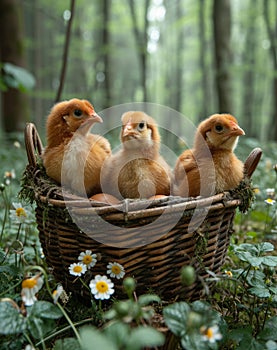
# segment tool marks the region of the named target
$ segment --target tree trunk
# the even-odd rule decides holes
[[[148,36],[148,32],[149,22],[147,18],[148,9],[150,4],[150,0],[145,0],[144,15],[144,24],[142,30],[139,29],[138,20],[136,13],[134,0],[129,0],[129,4],[133,23],[133,30],[139,59],[141,67],[141,84],[143,91],[143,99],[146,103],[148,98],[147,93],[147,46],[148,42],[147,38]]]
[[[230,44],[231,28],[231,11],[230,0],[214,0],[213,7],[213,18],[214,40],[215,57],[216,75],[216,85],[218,97],[218,108],[220,113],[232,113],[232,91],[230,70],[230,66],[232,61],[231,56]]]
[[[108,108],[111,104],[111,93],[110,82],[109,61],[109,56],[110,34],[109,29],[110,11],[110,7],[109,0],[104,0],[103,3],[103,46],[102,50],[103,51],[104,72],[103,72],[105,77],[104,82],[105,95],[104,108]]]
[[[271,27],[270,19],[269,14],[270,11],[269,6],[269,0],[264,0],[264,17],[270,43],[270,49],[273,65],[274,72],[273,77],[273,94],[272,92],[273,98],[272,115],[270,124],[270,128],[271,128],[269,132],[271,139],[277,141],[277,125],[276,121],[277,111],[277,45],[276,41],[277,31],[277,27],[276,23],[277,19],[277,6],[276,1],[272,2],[275,7],[275,21],[273,21],[273,27]]]
[[[0,0],[0,31],[1,35],[0,46],[0,61],[14,64],[18,66],[24,66],[23,30],[22,21],[22,11],[20,2],[16,0]],[[17,89],[13,88],[10,88],[2,94],[2,107],[3,127],[6,132],[12,132],[22,130],[24,126],[24,121],[27,120],[28,106],[27,96]]]
[[[63,88],[65,81],[66,75],[66,71],[68,59],[69,45],[70,45],[71,31],[74,16],[75,4],[75,0],[71,0],[70,7],[70,17],[68,21],[66,32],[64,47],[62,65],[61,73],[60,74],[59,85],[56,97],[55,99],[55,103],[59,102],[61,100]]]
[[[205,32],[206,34],[205,25],[205,0],[200,0],[199,5],[199,32],[200,54],[200,59],[201,79],[201,83],[202,97],[200,113],[198,120],[199,122],[205,118],[208,117],[208,109],[207,105],[209,104],[208,79],[208,75],[206,59],[207,53],[206,37]]]
[[[258,137],[258,130],[254,121],[255,95],[255,80],[256,46],[257,30],[256,32],[257,24],[257,0],[252,0],[249,6],[249,18],[250,24],[246,33],[245,48],[243,59],[244,63],[247,67],[245,71],[243,79],[244,79],[243,100],[242,114],[243,118],[240,122],[240,125],[244,128],[248,130],[248,136],[254,137]]]

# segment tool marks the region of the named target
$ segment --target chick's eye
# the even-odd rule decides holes
[[[215,131],[219,133],[221,133],[223,130],[224,129],[222,125],[221,124],[217,124],[215,127]]]
[[[75,109],[74,112],[74,116],[78,117],[82,116],[83,112],[79,109]]]
[[[145,122],[140,122],[138,125],[138,130],[143,130],[145,126]]]

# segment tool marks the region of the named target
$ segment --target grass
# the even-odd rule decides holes
[[[165,342],[164,333],[160,328],[154,326],[153,317],[163,316],[167,328],[175,335],[179,345],[174,344],[174,348],[201,349],[277,349],[277,325],[276,314],[277,300],[276,267],[276,241],[277,225],[275,196],[277,180],[276,163],[276,143],[263,146],[264,155],[253,177],[253,184],[256,189],[256,199],[251,210],[243,214],[238,212],[234,220],[235,228],[227,261],[220,275],[210,275],[217,284],[205,301],[190,303],[183,301],[165,306],[158,296],[147,294],[134,298],[135,280],[126,277],[122,281],[127,300],[112,300],[107,304],[93,297],[89,306],[81,304],[73,298],[68,291],[60,290],[58,300],[53,293],[58,286],[45,262],[38,237],[33,207],[25,203],[20,203],[18,196],[21,186],[20,181],[27,162],[22,134],[1,140],[0,160],[2,165],[0,175],[0,230],[0,349],[91,349],[91,344],[103,350],[122,349],[142,349],[146,346],[154,348]],[[27,296],[22,291],[22,282],[32,283],[34,279],[43,283],[37,294],[37,301],[32,305],[28,306],[22,302]],[[258,146],[257,141],[251,139],[238,146],[239,158],[245,159],[252,148]],[[190,276],[182,276],[182,281],[194,280],[193,271],[185,268],[183,272],[190,270]],[[268,198],[274,200],[265,202]]]

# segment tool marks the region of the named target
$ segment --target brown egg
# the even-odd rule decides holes
[[[111,205],[115,205],[120,203],[120,201],[118,199],[111,195],[106,193],[99,193],[90,197],[91,200],[93,200],[107,204]]]
[[[168,197],[165,195],[155,195],[148,198],[150,200],[154,200]]]

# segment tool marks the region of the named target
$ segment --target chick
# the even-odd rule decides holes
[[[195,136],[193,149],[184,151],[179,157],[175,166],[174,172],[175,180],[173,194],[185,197],[192,196],[194,197],[199,195],[208,196],[225,191],[230,190],[238,186],[244,175],[244,165],[236,156],[233,152],[236,147],[238,141],[238,137],[245,134],[238,124],[236,118],[229,114],[214,114],[199,124]]]
[[[130,111],[122,114],[122,125],[121,136],[122,149],[108,159],[105,163],[103,169],[103,188],[104,192],[109,193],[118,198],[148,198],[156,194],[163,195],[170,195],[171,169],[159,153],[160,147],[160,136],[156,122],[149,116],[143,112],[139,111]]]
[[[111,153],[110,143],[102,136],[90,134],[90,130],[94,123],[99,122],[103,122],[100,116],[96,114],[92,105],[87,101],[74,98],[68,101],[64,101],[54,105],[47,119],[47,146],[43,154],[43,162],[47,175],[60,184],[70,188],[73,192],[77,194],[90,196],[101,191],[100,180],[100,173],[103,162]]]

